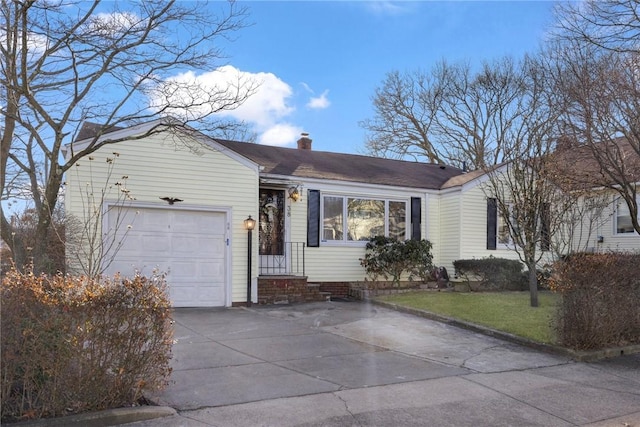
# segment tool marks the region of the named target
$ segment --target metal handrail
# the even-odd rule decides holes
[[[282,275],[305,276],[305,242],[284,242],[283,249],[283,254],[279,255],[260,255],[259,260],[259,275]]]

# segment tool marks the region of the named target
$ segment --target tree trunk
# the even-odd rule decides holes
[[[57,272],[51,270],[49,254],[49,246],[50,242],[49,237],[51,232],[52,222],[52,216],[57,204],[58,193],[62,180],[55,170],[55,166],[48,179],[43,202],[38,210],[38,219],[36,231],[36,239],[33,250],[33,264],[34,273],[39,274],[41,273],[54,274]],[[53,164],[57,167],[57,162]]]
[[[536,263],[534,262],[532,263],[528,263],[529,275],[529,280],[530,302],[530,307],[539,307],[538,296],[538,285],[537,276]]]
[[[32,249],[33,263],[33,270],[35,274],[45,273],[49,273],[47,268],[48,262],[48,253],[47,249],[48,245],[48,239],[51,223],[51,219],[44,204],[43,203],[43,208],[39,210],[38,215],[39,216],[36,230],[34,246]]]
[[[3,94],[6,101],[6,110],[4,117],[2,135],[0,139],[0,188],[3,197],[7,194],[5,186],[7,185],[7,166],[15,129],[15,119],[18,109],[16,100],[18,96],[15,92],[6,87]],[[4,241],[12,251],[14,263],[21,270],[26,260],[26,255],[21,241],[17,248],[16,240],[13,228],[6,216],[4,209],[0,207],[1,221],[0,235]],[[14,71],[11,64],[4,64],[7,68],[6,72],[9,77],[13,76]]]

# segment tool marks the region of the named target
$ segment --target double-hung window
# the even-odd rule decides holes
[[[514,242],[511,235],[510,225],[515,228],[516,234],[520,231],[519,226],[512,203],[508,203],[509,217],[505,216],[499,208],[497,199],[493,198],[487,198],[487,249],[491,250],[502,249],[510,249],[514,247]],[[549,250],[551,244],[550,225],[551,205],[545,202],[541,207],[539,222],[540,242],[540,246],[541,250]]]
[[[635,231],[632,222],[631,214],[628,206],[625,200],[621,198],[616,198],[615,207],[615,234],[621,234],[634,233]]]
[[[497,216],[497,240],[499,245],[508,246],[513,244],[510,232],[508,220],[499,210]],[[509,211],[512,212],[511,206],[509,206]]]
[[[383,235],[395,238],[399,240],[405,240],[407,235],[407,201],[332,195],[323,195],[322,200],[322,230],[321,235],[324,242],[348,243],[355,242],[364,242],[377,235]]]

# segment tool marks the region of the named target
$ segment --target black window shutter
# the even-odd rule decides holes
[[[417,197],[411,197],[411,240],[421,240],[421,208],[422,204],[421,202],[421,198]]]
[[[308,190],[308,194],[307,198],[308,204],[307,233],[307,247],[319,247],[320,239],[320,190]]]
[[[542,203],[541,222],[541,251],[549,251],[551,242],[550,239],[550,218],[551,212],[549,203]]]
[[[497,200],[494,198],[487,198],[487,241],[486,248],[489,250],[496,250],[497,236]]]

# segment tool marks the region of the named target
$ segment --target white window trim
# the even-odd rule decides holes
[[[626,206],[626,201],[622,197],[618,196],[614,196],[613,203],[613,212],[612,231],[612,235],[617,238],[622,238],[637,237],[638,233],[635,230],[631,232],[621,233],[618,232],[618,204],[621,203]],[[640,205],[640,197],[636,198],[636,202]]]
[[[395,202],[404,203],[405,207],[405,240],[409,238],[411,229],[410,226],[410,199],[387,197],[365,196],[351,194],[345,194],[323,193],[320,198],[320,222],[321,226],[320,235],[320,246],[365,247],[369,240],[361,240],[355,241],[347,239],[348,235],[348,199],[372,200],[383,201],[385,205],[384,226],[385,237],[389,235],[389,202]],[[343,240],[330,240],[324,239],[324,231],[322,225],[325,219],[324,214],[325,214],[324,203],[327,197],[341,198],[343,201],[342,207],[343,211]]]

